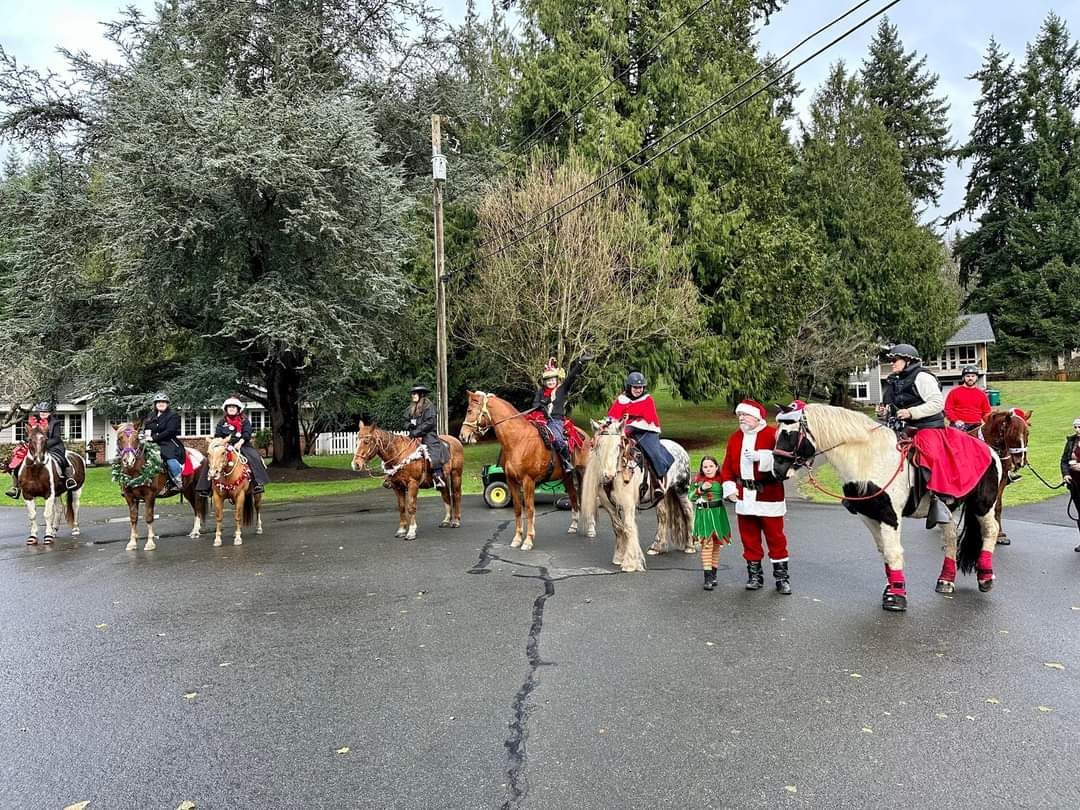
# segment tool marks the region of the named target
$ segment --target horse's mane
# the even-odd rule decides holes
[[[862,412],[820,404],[809,404],[805,406],[807,424],[819,450],[825,449],[843,444],[870,442],[874,429],[880,426]]]
[[[844,481],[886,480],[895,468],[896,460],[895,450],[896,438],[892,430],[884,427],[860,412],[821,404],[810,404],[805,407],[805,417],[816,448],[827,453],[828,458]]]

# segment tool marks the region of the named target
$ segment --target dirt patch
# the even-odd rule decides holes
[[[322,468],[310,467],[302,469],[289,468],[285,467],[279,468],[271,464],[268,468],[269,478],[272,483],[306,483],[344,480],[365,477],[365,475],[347,469],[333,468]]]

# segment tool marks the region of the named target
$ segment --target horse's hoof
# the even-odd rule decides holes
[[[955,593],[955,583],[952,581],[939,579],[935,588],[935,592],[942,594],[951,594]]]
[[[977,572],[978,582],[978,587],[981,592],[987,592],[992,589],[995,577],[992,572]]]
[[[1011,545],[1011,539],[1005,534],[1000,534],[996,540],[996,545]]]
[[[452,528],[460,528],[461,524],[460,520],[453,520],[450,524],[451,529]]]
[[[398,538],[403,537],[404,537],[407,533],[405,529],[400,529],[396,531],[394,536]]]
[[[658,556],[661,552],[654,548],[651,547],[647,549],[646,554],[650,556]]]
[[[26,545],[30,546],[34,546],[38,545],[38,541],[36,537],[29,537],[26,542]]]
[[[906,596],[886,592],[882,598],[882,606],[884,610],[892,612],[906,612],[907,602]]]
[[[698,549],[691,545],[686,547],[683,549],[684,553],[689,554],[695,554]]]
[[[46,535],[43,541],[44,545],[50,545],[54,544],[55,540],[54,536]]]
[[[521,537],[515,536],[511,543],[511,548],[517,548],[521,547],[523,541]]]
[[[223,544],[221,538],[215,538],[213,545],[215,547],[219,547]]]
[[[444,520],[438,524],[439,529],[440,528],[447,528],[451,526],[451,524],[449,520]]]
[[[417,535],[413,534],[406,534],[403,539],[406,541],[415,541]]]
[[[567,530],[567,534],[577,534],[578,532],[578,527],[574,526],[570,526]]]
[[[527,551],[532,550],[533,546],[533,542],[530,540],[526,540],[521,546],[521,551]]]
[[[144,547],[144,551],[156,550],[156,543],[152,541],[148,541]]]
[[[73,527],[71,533],[72,537],[79,537],[81,533],[80,529],[77,527]]]
[[[233,542],[234,547],[235,546],[239,546],[243,544],[243,542],[242,538],[235,538]]]
[[[257,535],[262,535],[263,533],[263,528],[261,527],[257,527],[255,533]]]
[[[188,535],[189,538],[191,538],[195,539],[200,537],[201,536],[199,532],[191,531]]]
[[[586,538],[595,538],[596,536],[596,531],[594,530],[590,530],[585,533]]]

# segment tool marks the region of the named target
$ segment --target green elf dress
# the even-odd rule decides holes
[[[688,496],[695,507],[694,516],[693,534],[696,541],[701,542],[711,539],[717,545],[727,545],[731,543],[731,530],[723,498],[720,478],[706,478],[700,474],[694,479]]]

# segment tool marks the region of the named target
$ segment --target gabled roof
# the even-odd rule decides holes
[[[961,315],[961,325],[957,332],[952,335],[946,343],[946,346],[954,346],[963,344],[984,343],[992,343],[996,342],[995,336],[988,315],[983,312]]]

